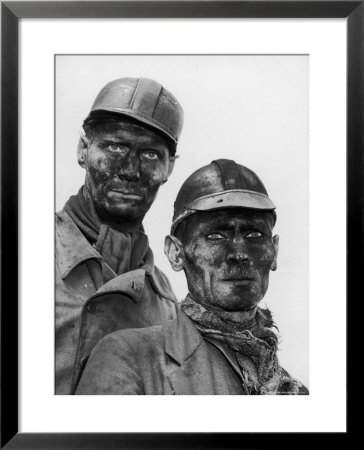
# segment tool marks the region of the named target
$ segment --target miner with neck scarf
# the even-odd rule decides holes
[[[92,349],[102,337],[117,330],[161,324],[175,317],[176,310],[174,294],[166,277],[154,264],[152,251],[142,225],[143,219],[155,199],[159,189],[168,179],[173,170],[176,157],[176,149],[183,122],[183,111],[177,99],[165,88],[157,82],[146,78],[121,78],[108,83],[97,96],[83,125],[77,151],[78,164],[86,171],[85,182],[78,192],[67,201],[62,211],[56,214],[56,394],[69,394],[73,392]]]
[[[231,160],[220,159],[194,172],[183,184],[176,199],[171,233],[165,240],[165,252],[174,270],[185,272],[189,293],[178,310],[176,319],[163,325],[137,330],[130,330],[113,333],[99,343],[94,350],[78,387],[77,394],[158,394],[285,395],[308,394],[307,389],[280,366],[277,355],[279,339],[271,311],[258,305],[267,292],[270,272],[277,269],[278,236],[273,233],[276,218],[275,207],[260,179],[253,171]]]

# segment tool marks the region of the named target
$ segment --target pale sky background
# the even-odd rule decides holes
[[[278,221],[274,231],[281,236],[277,271],[271,273],[269,289],[261,304],[272,309],[281,337],[279,357],[282,366],[308,386],[309,287],[308,280],[309,267],[308,204],[309,187],[308,158],[308,56],[182,55],[94,55],[57,55],[56,60],[56,210],[60,210],[71,194],[75,194],[83,183],[85,172],[77,165],[76,150],[80,128],[97,94],[105,84],[114,79],[125,77],[145,77],[155,79],[173,93],[181,103],[185,113],[185,121],[177,152],[180,156],[170,179],[161,189],[155,202],[145,218],[144,226],[154,253],[156,264],[167,274],[179,299],[183,299],[187,292],[183,271],[176,273],[171,269],[163,251],[164,238],[169,232],[173,211],[173,204],[180,186],[192,172],[218,158],[229,158],[252,169],[261,178],[277,208]]]

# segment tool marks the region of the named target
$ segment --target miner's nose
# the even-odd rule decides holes
[[[231,264],[249,264],[249,257],[245,241],[243,237],[238,237],[240,238],[234,238],[230,243],[227,256],[227,262]]]
[[[119,168],[118,173],[119,177],[124,178],[130,181],[135,181],[140,179],[140,168],[139,166],[140,162],[138,156],[132,152],[130,152],[124,156],[119,161]]]

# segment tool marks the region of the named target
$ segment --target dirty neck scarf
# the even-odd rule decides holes
[[[217,313],[206,309],[189,296],[182,302],[181,307],[188,317],[192,320],[202,336],[211,338],[224,343],[235,352],[236,358],[248,391],[252,395],[275,394],[299,394],[299,383],[294,379],[283,369],[279,365],[276,353],[278,346],[278,335],[271,329],[275,327],[270,310],[257,307],[255,316],[245,322],[235,322],[222,317]]]
[[[122,232],[101,223],[99,218],[91,203],[85,199],[82,186],[77,195],[70,197],[65,206],[66,211],[89,242],[93,245],[103,258],[105,262],[109,265],[116,275],[120,275],[129,271],[137,269],[152,258],[152,254],[149,246],[148,239],[144,232],[140,229],[132,232]]]

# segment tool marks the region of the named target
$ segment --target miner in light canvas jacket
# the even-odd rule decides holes
[[[117,330],[161,324],[176,317],[175,296],[165,275],[154,265],[153,254],[142,224],[145,215],[153,203],[160,187],[167,181],[174,167],[177,143],[182,129],[183,111],[177,99],[166,89],[156,81],[144,78],[121,78],[108,83],[97,96],[84,123],[77,151],[78,164],[86,171],[85,182],[76,195],[71,197],[60,212],[56,214],[56,262],[55,266],[56,294],[56,394],[72,394],[92,349],[101,338]]]
[[[276,271],[279,239],[273,232],[276,219],[275,207],[262,182],[253,171],[231,160],[219,159],[193,173],[182,186],[176,199],[171,233],[165,240],[165,252],[174,270],[183,270],[187,279],[188,293],[178,309],[177,318],[163,325],[114,332],[100,341],[93,351],[77,389],[76,394],[201,395],[297,395],[308,394],[308,390],[281,366],[278,359],[278,335],[270,310],[259,305],[268,288],[270,271]]]

